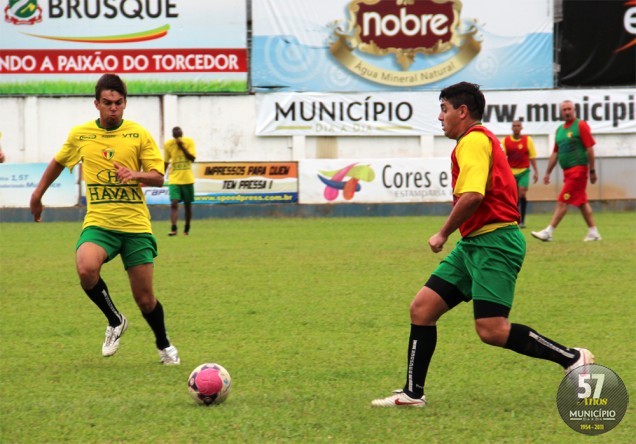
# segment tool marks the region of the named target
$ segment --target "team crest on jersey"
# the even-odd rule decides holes
[[[12,24],[19,25],[32,25],[42,21],[42,8],[38,4],[38,0],[9,0],[7,5],[4,10],[5,14],[5,21]]]
[[[111,148],[107,148],[102,151],[102,154],[105,159],[110,160],[113,158],[114,154],[114,150]]]

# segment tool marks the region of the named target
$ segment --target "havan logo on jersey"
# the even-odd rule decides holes
[[[116,170],[107,169],[99,172],[96,176],[101,183],[97,184],[87,184],[87,197],[92,204],[117,203],[121,203],[140,204],[144,203],[141,191],[138,184],[122,184],[117,177]]]
[[[91,204],[121,203],[138,204],[144,204],[143,195],[138,186],[139,185],[117,184],[87,184],[87,197],[90,201]]]

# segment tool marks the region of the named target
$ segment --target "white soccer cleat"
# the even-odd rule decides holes
[[[574,348],[575,350],[579,351],[580,355],[579,359],[571,365],[564,369],[566,375],[570,373],[573,370],[579,367],[584,366],[595,363],[595,357],[589,350],[580,348]]]
[[[602,239],[599,233],[588,233],[584,239],[585,242],[594,241],[599,241]]]
[[[114,355],[118,349],[119,345],[120,339],[123,334],[127,329],[128,325],[128,321],[124,315],[120,315],[122,320],[121,324],[115,327],[107,326],[105,334],[105,340],[102,347],[102,355],[106,357]]]
[[[376,399],[371,402],[373,407],[424,407],[428,404],[424,395],[422,398],[412,398],[405,394],[400,388],[399,390],[395,390],[391,396],[384,398]]]
[[[552,241],[552,234],[547,231],[546,229],[539,231],[532,231],[531,234],[534,237],[540,240],[545,242]]]
[[[160,362],[165,365],[180,365],[180,360],[177,348],[171,345],[161,350],[158,350],[160,357]]]

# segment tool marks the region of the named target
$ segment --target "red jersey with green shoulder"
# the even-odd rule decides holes
[[[508,161],[511,168],[528,168],[530,165],[530,158],[528,144],[528,135],[522,135],[520,139],[516,140],[509,136],[504,139],[504,146]]]
[[[490,230],[481,230],[488,225],[493,225],[493,229],[517,222],[520,216],[517,205],[517,185],[500,142],[494,134],[486,128],[480,125],[475,125],[468,130],[458,142],[451,155],[452,165],[452,184],[455,204],[459,198],[456,187],[459,177],[461,182],[466,182],[466,171],[475,172],[474,176],[483,177],[482,183],[475,184],[463,189],[478,192],[484,196],[480,205],[470,218],[461,225],[459,229],[462,237],[468,236],[472,233],[480,230],[479,235]],[[473,136],[466,138],[475,131],[483,134],[486,138]],[[465,175],[460,179],[463,167]]]

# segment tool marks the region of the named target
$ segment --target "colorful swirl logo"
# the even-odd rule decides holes
[[[360,181],[371,182],[375,179],[375,171],[369,165],[359,165],[353,163],[339,170],[331,171],[320,171],[318,177],[326,186],[324,192],[325,199],[329,201],[333,201],[337,199],[342,189],[344,200],[350,200],[353,198],[355,193],[361,190]]]

